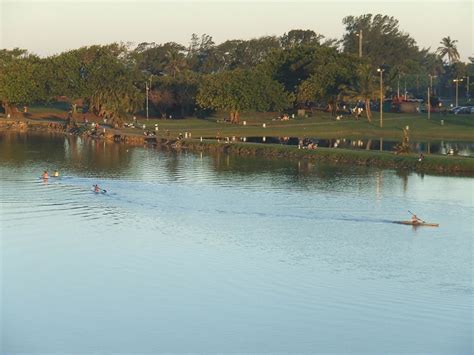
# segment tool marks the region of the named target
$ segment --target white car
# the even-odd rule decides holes
[[[454,111],[453,109],[453,113],[457,115],[460,114],[469,114],[473,112],[472,109],[472,107],[457,107]]]

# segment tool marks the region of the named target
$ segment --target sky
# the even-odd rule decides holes
[[[411,0],[388,1],[384,0],[349,0],[341,1],[299,0],[287,1],[265,0],[256,1],[244,0],[185,1],[141,0],[134,1],[106,0],[48,0],[0,0],[0,48],[24,48],[43,57],[87,45],[117,42],[130,42],[135,45],[142,42],[164,43],[172,41],[187,45],[192,33],[211,35],[217,45],[228,39],[249,39],[267,35],[281,35],[292,29],[310,29],[327,37],[341,39],[344,32],[343,17],[350,15],[357,16],[368,13],[390,15],[399,20],[400,29],[412,36],[420,47],[437,49],[442,38],[448,36],[458,41],[457,47],[463,61],[467,61],[469,56],[473,56],[473,25],[474,9],[473,0]]]

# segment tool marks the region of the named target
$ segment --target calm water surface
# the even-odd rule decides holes
[[[473,350],[473,178],[401,174],[394,171],[344,167],[233,156],[162,152],[51,135],[1,134],[0,143],[1,208],[0,213],[0,301],[1,353],[80,353],[84,354],[185,352],[214,353],[422,353],[470,354]],[[410,218],[407,210],[416,211],[424,220],[440,223],[440,228],[413,228],[391,222]],[[44,181],[38,178],[44,169],[61,171],[63,178]],[[96,182],[109,193],[95,195],[90,188]]]

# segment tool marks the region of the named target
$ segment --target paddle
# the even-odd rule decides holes
[[[428,223],[427,222],[417,217],[417,219],[424,223]],[[415,215],[415,214],[408,210],[409,213],[413,215]]]

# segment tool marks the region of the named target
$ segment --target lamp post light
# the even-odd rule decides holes
[[[228,51],[224,53],[223,53],[222,57],[223,61],[223,66],[221,71],[225,71],[226,70],[227,62],[227,56],[231,53]]]
[[[404,85],[404,98],[406,102],[407,99],[407,85],[406,78],[405,76]]]
[[[466,84],[466,97],[468,100],[469,102],[470,100],[469,85],[470,77],[468,76],[466,76],[467,81]]]
[[[380,126],[382,129],[383,125],[383,75],[384,69],[380,68],[377,69],[377,70],[380,74]]]
[[[146,117],[148,121],[149,115],[149,90],[148,81],[146,81],[146,111]]]
[[[464,80],[462,79],[457,78],[452,81],[456,83],[456,93],[455,106],[458,106],[458,92],[459,82],[461,82]]]
[[[439,76],[429,74],[430,80],[430,92],[433,93],[433,78],[437,78]]]
[[[146,115],[147,121],[149,118],[149,91],[151,90],[152,78],[153,75],[150,75],[150,78],[145,82],[146,86]]]
[[[397,89],[397,100],[399,100],[400,96],[400,73],[398,73]]]
[[[431,92],[430,87],[428,87],[427,96],[427,107],[428,117],[428,121],[431,117],[431,107],[430,98]]]
[[[358,31],[360,32],[355,35],[358,37],[359,37],[359,56],[361,59],[362,55],[362,47],[363,31],[361,30]]]

